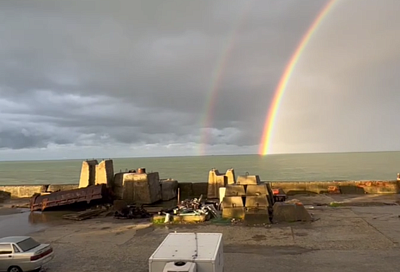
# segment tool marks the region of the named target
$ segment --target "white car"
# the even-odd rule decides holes
[[[53,259],[54,255],[53,248],[48,244],[41,244],[36,241],[28,236],[14,236],[12,237],[8,237],[0,238],[0,272],[22,272],[40,270],[43,264],[48,262]]]

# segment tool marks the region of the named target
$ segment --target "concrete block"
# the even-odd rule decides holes
[[[229,208],[224,208],[222,211],[222,218],[227,219],[234,219],[232,218],[244,220],[245,216],[245,208],[243,207],[227,207]]]
[[[238,184],[244,185],[259,184],[261,183],[258,175],[250,175],[246,176],[238,176],[237,183]]]
[[[268,201],[266,196],[246,196],[245,205],[245,207],[254,208],[258,208],[256,207],[262,208],[263,206],[265,210],[269,205]]]
[[[225,196],[222,202],[222,206],[223,208],[230,207],[244,207],[244,205],[242,197],[235,196],[233,197],[229,197]]]
[[[96,160],[88,160],[82,162],[81,173],[80,175],[79,188],[84,188],[91,185],[95,185],[95,178],[96,178],[95,174],[96,170],[96,166],[98,163],[98,161]]]
[[[229,183],[226,187],[225,196],[245,196],[246,194],[244,185],[229,185]]]
[[[225,175],[227,178],[227,184],[234,184],[236,183],[236,179],[234,169],[232,168],[233,169],[228,169],[225,174]]]
[[[255,224],[271,224],[271,222],[269,214],[267,209],[258,209],[254,208],[252,209],[247,209],[246,213],[245,211],[245,216],[244,220],[248,223]]]
[[[177,180],[169,179],[165,179],[167,180],[162,180],[160,181],[161,191],[161,196],[163,201],[167,201],[173,199],[177,197],[178,182]]]
[[[227,183],[227,178],[224,174],[220,174],[218,170],[217,169],[213,169],[209,171],[208,183],[207,198],[212,199],[218,199],[219,189],[220,187],[224,187]]]
[[[365,192],[364,188],[362,188],[355,186],[348,185],[346,186],[338,186],[341,193],[342,194],[365,194]]]
[[[123,172],[121,172],[114,175],[114,177],[113,185],[112,189],[117,199],[122,199],[123,197],[124,189],[123,178],[125,173]]]
[[[77,184],[52,184],[48,186],[46,191],[48,192],[52,192],[61,191],[77,189],[80,186]]]
[[[183,182],[178,184],[178,188],[180,189],[180,200],[184,200],[190,198],[192,198],[194,194],[193,193],[193,184],[191,183]]]
[[[219,190],[219,203],[223,203],[222,202],[225,196],[226,188],[227,187],[220,187]]]
[[[269,195],[267,188],[265,184],[261,184],[255,185],[251,184],[253,185],[247,185],[246,192],[246,196],[264,196]]]
[[[273,221],[276,222],[294,222],[299,221],[308,222],[312,221],[312,217],[311,216],[308,212],[303,205],[300,205],[292,203],[276,202],[273,207]]]
[[[134,203],[139,204],[151,204],[161,200],[161,187],[159,183],[159,175],[157,171],[153,173],[145,173],[141,174],[135,173],[125,173],[123,177],[123,182],[124,190],[122,199],[126,201],[129,205]]]
[[[11,194],[11,198],[26,198],[31,197],[35,194],[38,193],[42,193],[46,192],[48,185],[12,185],[8,186],[4,185],[6,186],[0,186],[0,190]]]
[[[11,198],[11,193],[3,191],[0,191],[0,203],[5,202],[3,201],[7,200]]]
[[[98,164],[96,165],[95,174],[95,184],[106,184],[108,188],[113,188],[114,169],[113,164],[113,160],[103,160]]]

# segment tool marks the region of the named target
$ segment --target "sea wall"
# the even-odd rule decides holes
[[[360,193],[377,194],[394,194],[399,193],[399,181],[394,180],[388,181],[367,180],[369,181],[295,181],[269,181],[272,188],[281,188],[286,194],[307,193],[316,193],[314,194],[329,193],[356,194]],[[30,197],[35,193],[53,192],[60,190],[68,190],[78,188],[79,184],[56,184],[52,185],[0,185],[0,191],[3,191],[11,193],[11,197],[18,198]],[[199,183],[181,182],[178,185],[181,199],[203,196],[203,197],[207,197],[208,183],[204,182]]]
[[[61,190],[61,191],[73,189],[78,188],[78,184],[55,184],[53,185],[0,185],[0,191],[3,191],[11,193],[11,197],[14,198],[24,198],[31,197],[33,194],[38,193],[52,192]]]

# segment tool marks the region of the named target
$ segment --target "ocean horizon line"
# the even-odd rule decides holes
[[[4,160],[0,159],[0,163],[5,163],[9,162],[13,163],[18,162],[40,162],[63,161],[79,161],[91,160],[98,159],[96,160],[105,159],[110,159],[114,160],[125,159],[162,159],[186,157],[188,158],[203,157],[212,157],[217,156],[221,157],[244,156],[253,156],[266,157],[286,155],[308,155],[341,154],[358,154],[362,153],[366,154],[375,153],[393,153],[400,152],[400,150],[387,150],[389,151],[381,150],[375,150],[371,151],[343,151],[321,152],[309,152],[303,153],[299,152],[289,153],[278,153],[263,155],[256,153],[251,153],[243,154],[245,153],[237,154],[217,154],[195,155],[181,155],[159,156],[149,156],[127,157],[129,156],[121,157],[113,157],[105,156],[82,158],[63,158],[45,159],[13,160]]]

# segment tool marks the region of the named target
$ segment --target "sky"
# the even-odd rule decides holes
[[[223,1],[89,0],[14,0],[0,2],[0,160],[89,158],[96,157],[138,157],[199,155],[202,149],[208,154],[256,154],[260,143],[267,113],[280,77],[301,39],[327,2],[322,0],[238,0]],[[397,115],[400,102],[400,19],[396,11],[400,10],[400,0],[338,0],[322,22],[302,54],[289,82],[278,113],[272,141],[272,153],[298,153],[400,150],[400,122]],[[208,103],[213,86],[217,86],[211,108]],[[203,131],[208,131],[207,142],[202,144]],[[219,84],[214,84],[215,74]]]

